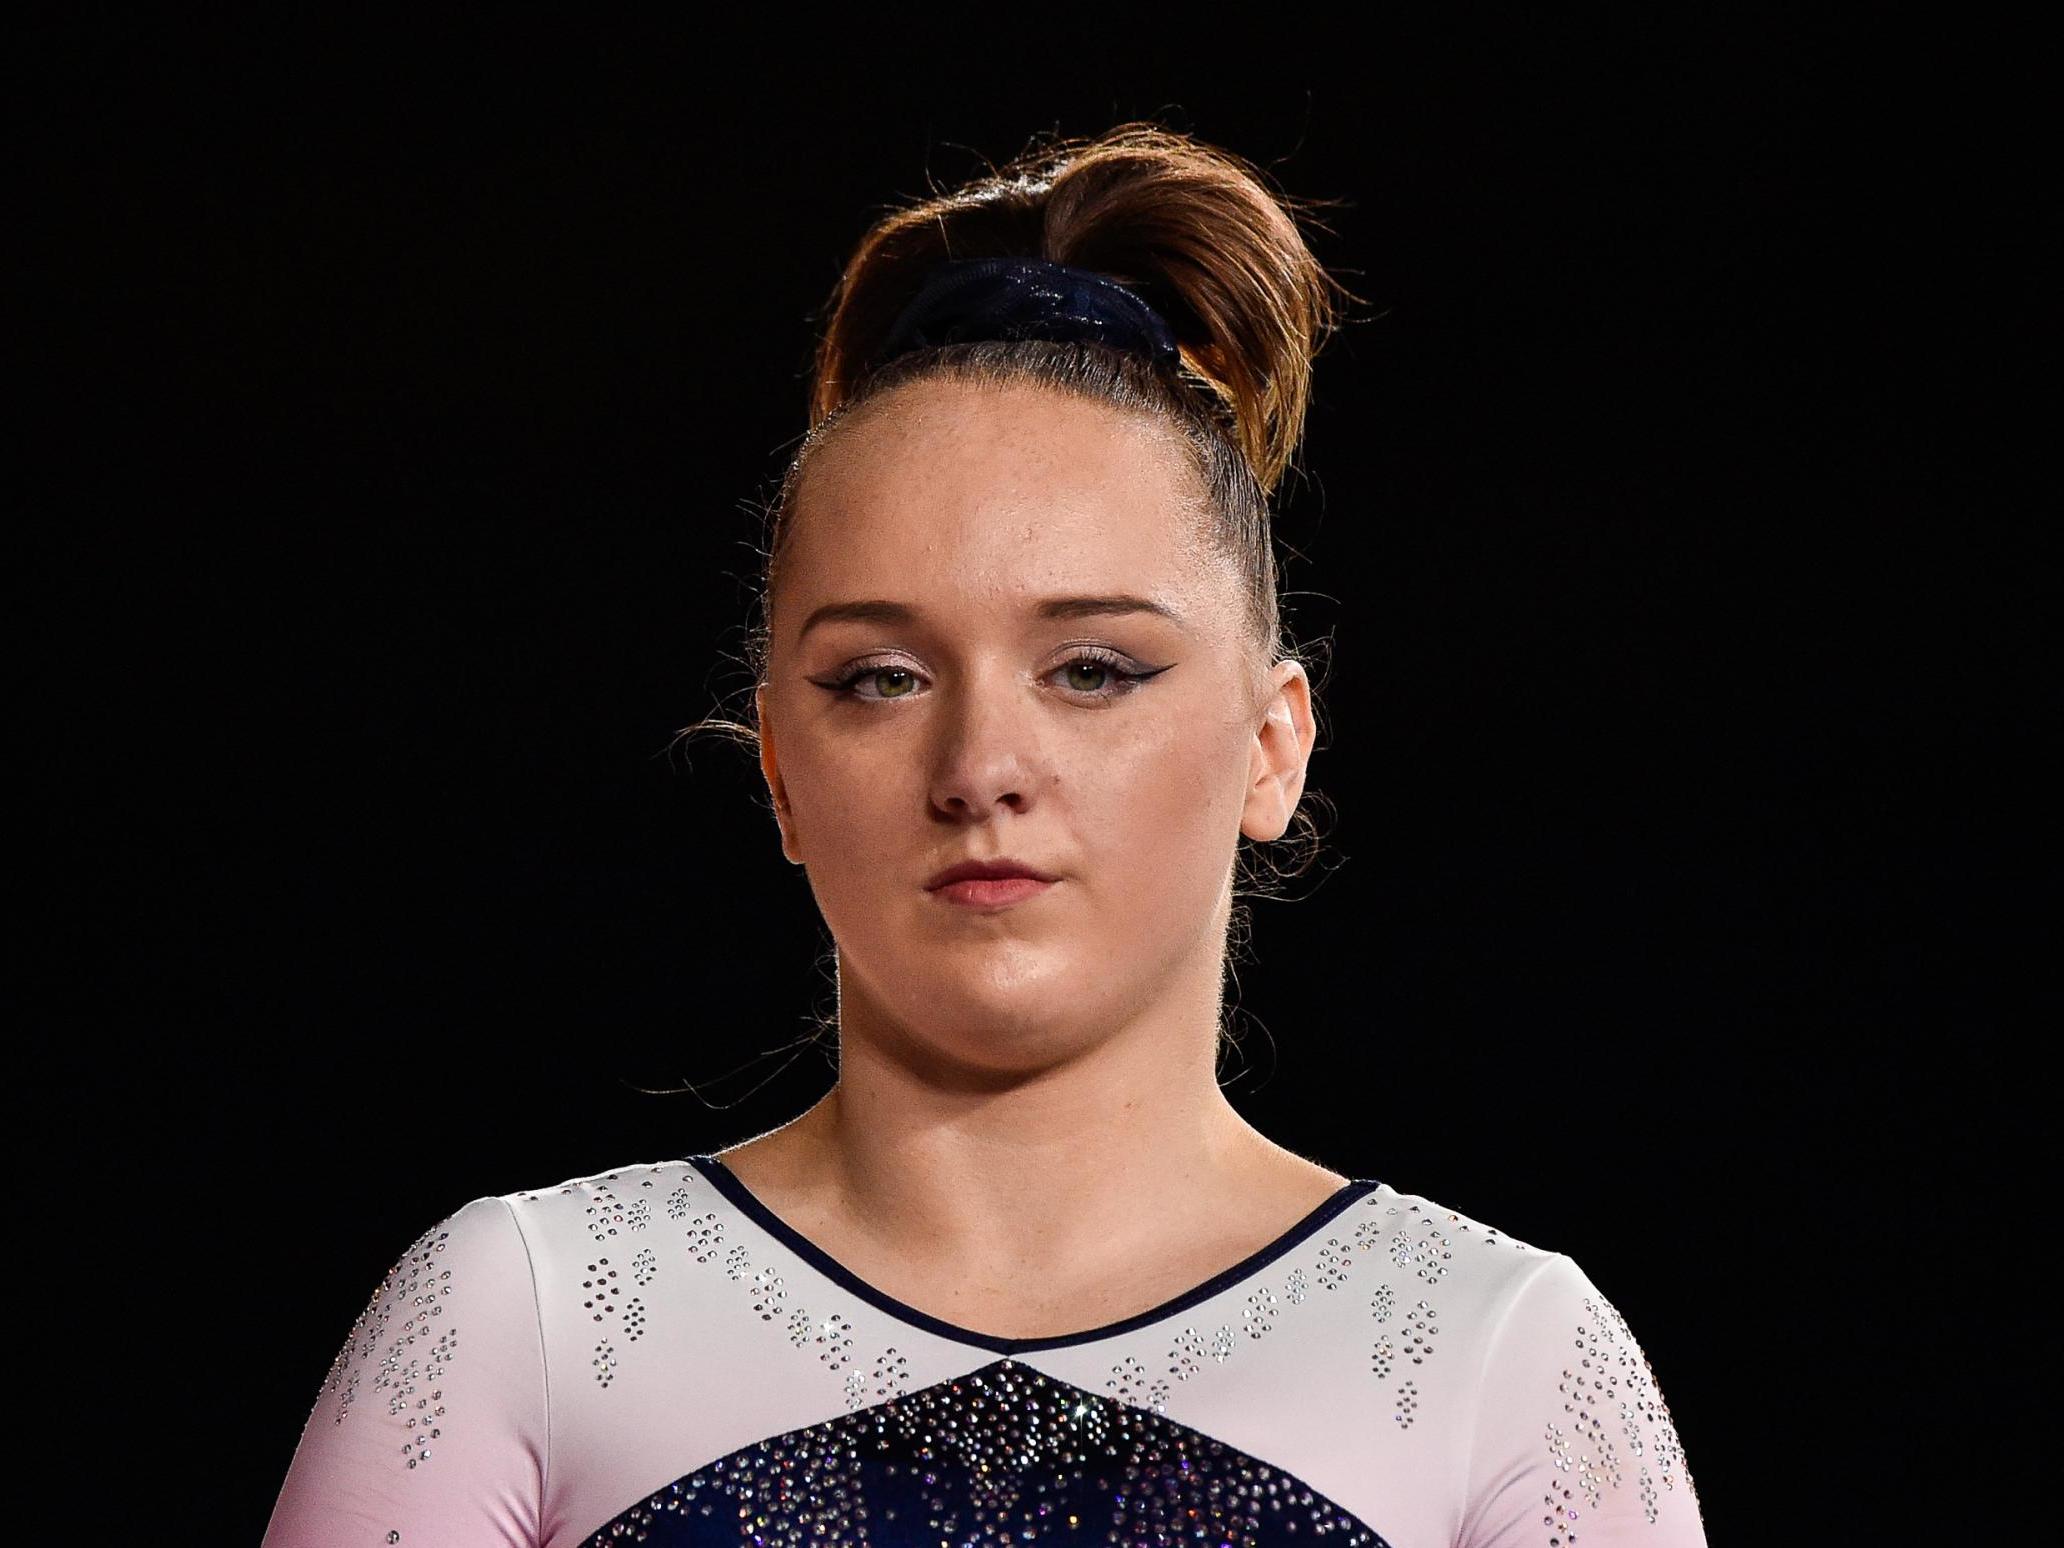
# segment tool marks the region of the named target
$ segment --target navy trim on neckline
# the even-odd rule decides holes
[[[1271,1242],[1205,1282],[1154,1307],[1112,1323],[1073,1334],[1020,1338],[1000,1337],[961,1327],[930,1315],[872,1286],[786,1223],[767,1206],[716,1155],[702,1154],[683,1158],[759,1226],[835,1283],[878,1309],[939,1337],[1005,1354],[1069,1347],[1111,1338],[1189,1309],[1257,1272],[1307,1240],[1354,1203],[1382,1185],[1374,1179],[1351,1179]]]

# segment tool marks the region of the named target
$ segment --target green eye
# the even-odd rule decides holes
[[[869,679],[875,680],[878,687],[882,679],[897,678],[903,679],[906,685],[903,691],[884,691],[877,696],[888,698],[907,696],[907,689],[913,676],[907,669],[890,667],[870,669],[857,675],[849,681],[856,682]]]
[[[1140,684],[1167,668],[1133,672],[1105,653],[1079,653],[1048,674],[1090,673],[1102,679],[1099,686],[1085,686],[1074,679],[1065,683],[1067,691],[1107,702],[1134,691]],[[818,685],[843,698],[877,702],[912,696],[917,676],[914,670],[889,664],[885,666],[861,666],[840,681]],[[859,684],[874,682],[878,691],[864,694],[857,691]],[[900,686],[890,690],[882,685],[894,679]]]

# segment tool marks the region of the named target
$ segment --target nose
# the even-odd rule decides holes
[[[981,820],[1001,809],[1020,813],[1030,808],[1034,786],[1043,779],[1044,759],[1040,749],[1038,717],[1024,695],[1029,691],[1000,669],[984,676],[969,674],[956,689],[942,692],[931,786],[932,804],[943,817],[962,821]]]

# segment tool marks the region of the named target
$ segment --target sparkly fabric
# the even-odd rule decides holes
[[[1131,288],[1095,271],[1036,258],[996,257],[942,261],[934,267],[894,322],[868,368],[875,369],[908,350],[934,345],[989,339],[1039,339],[1098,343],[1144,355],[1163,366],[1175,364],[1180,349],[1166,320]]]
[[[851,1416],[768,1440],[712,1464],[635,1505],[594,1535],[592,1544],[729,1545],[740,1543],[740,1523],[752,1523],[751,1542],[775,1545],[838,1543],[1006,1545],[1060,1539],[1087,1544],[1232,1543],[1274,1545],[1326,1534],[1343,1546],[1389,1547],[1348,1513],[1267,1463],[1141,1410],[1056,1381],[1006,1360]]]
[[[273,1513],[263,1548],[587,1548],[610,1544],[1134,1544],[1263,1545],[1308,1539],[1403,1548],[1703,1548],[1705,1537],[1683,1446],[1650,1364],[1625,1320],[1574,1261],[1372,1180],[1352,1182],[1269,1245],[1159,1308],[1069,1336],[1008,1340],[943,1322],[868,1285],[787,1226],[712,1157],[690,1157],[472,1201],[419,1234],[373,1291],[322,1381]]]

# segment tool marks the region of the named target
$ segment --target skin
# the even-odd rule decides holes
[[[803,867],[837,946],[841,1072],[835,1089],[793,1122],[721,1154],[738,1178],[794,1228],[877,1288],[943,1320],[1003,1338],[1081,1332],[1161,1304],[1268,1244],[1348,1180],[1266,1139],[1231,1107],[1214,1070],[1237,835],[1278,839],[1294,814],[1315,736],[1308,677],[1296,661],[1265,662],[1246,626],[1239,574],[1203,542],[1202,490],[1171,434],[1150,420],[1036,385],[982,386],[933,380],[900,387],[844,422],[809,464],[771,598],[768,679],[758,695],[763,764],[786,858]],[[930,876],[964,858],[1016,858],[1061,879],[1039,896],[994,913],[960,908],[925,891]],[[1144,595],[1179,615],[1035,616],[1041,598]],[[907,603],[914,620],[804,622],[820,605],[864,599]],[[1154,677],[1130,686],[1090,646]]]

